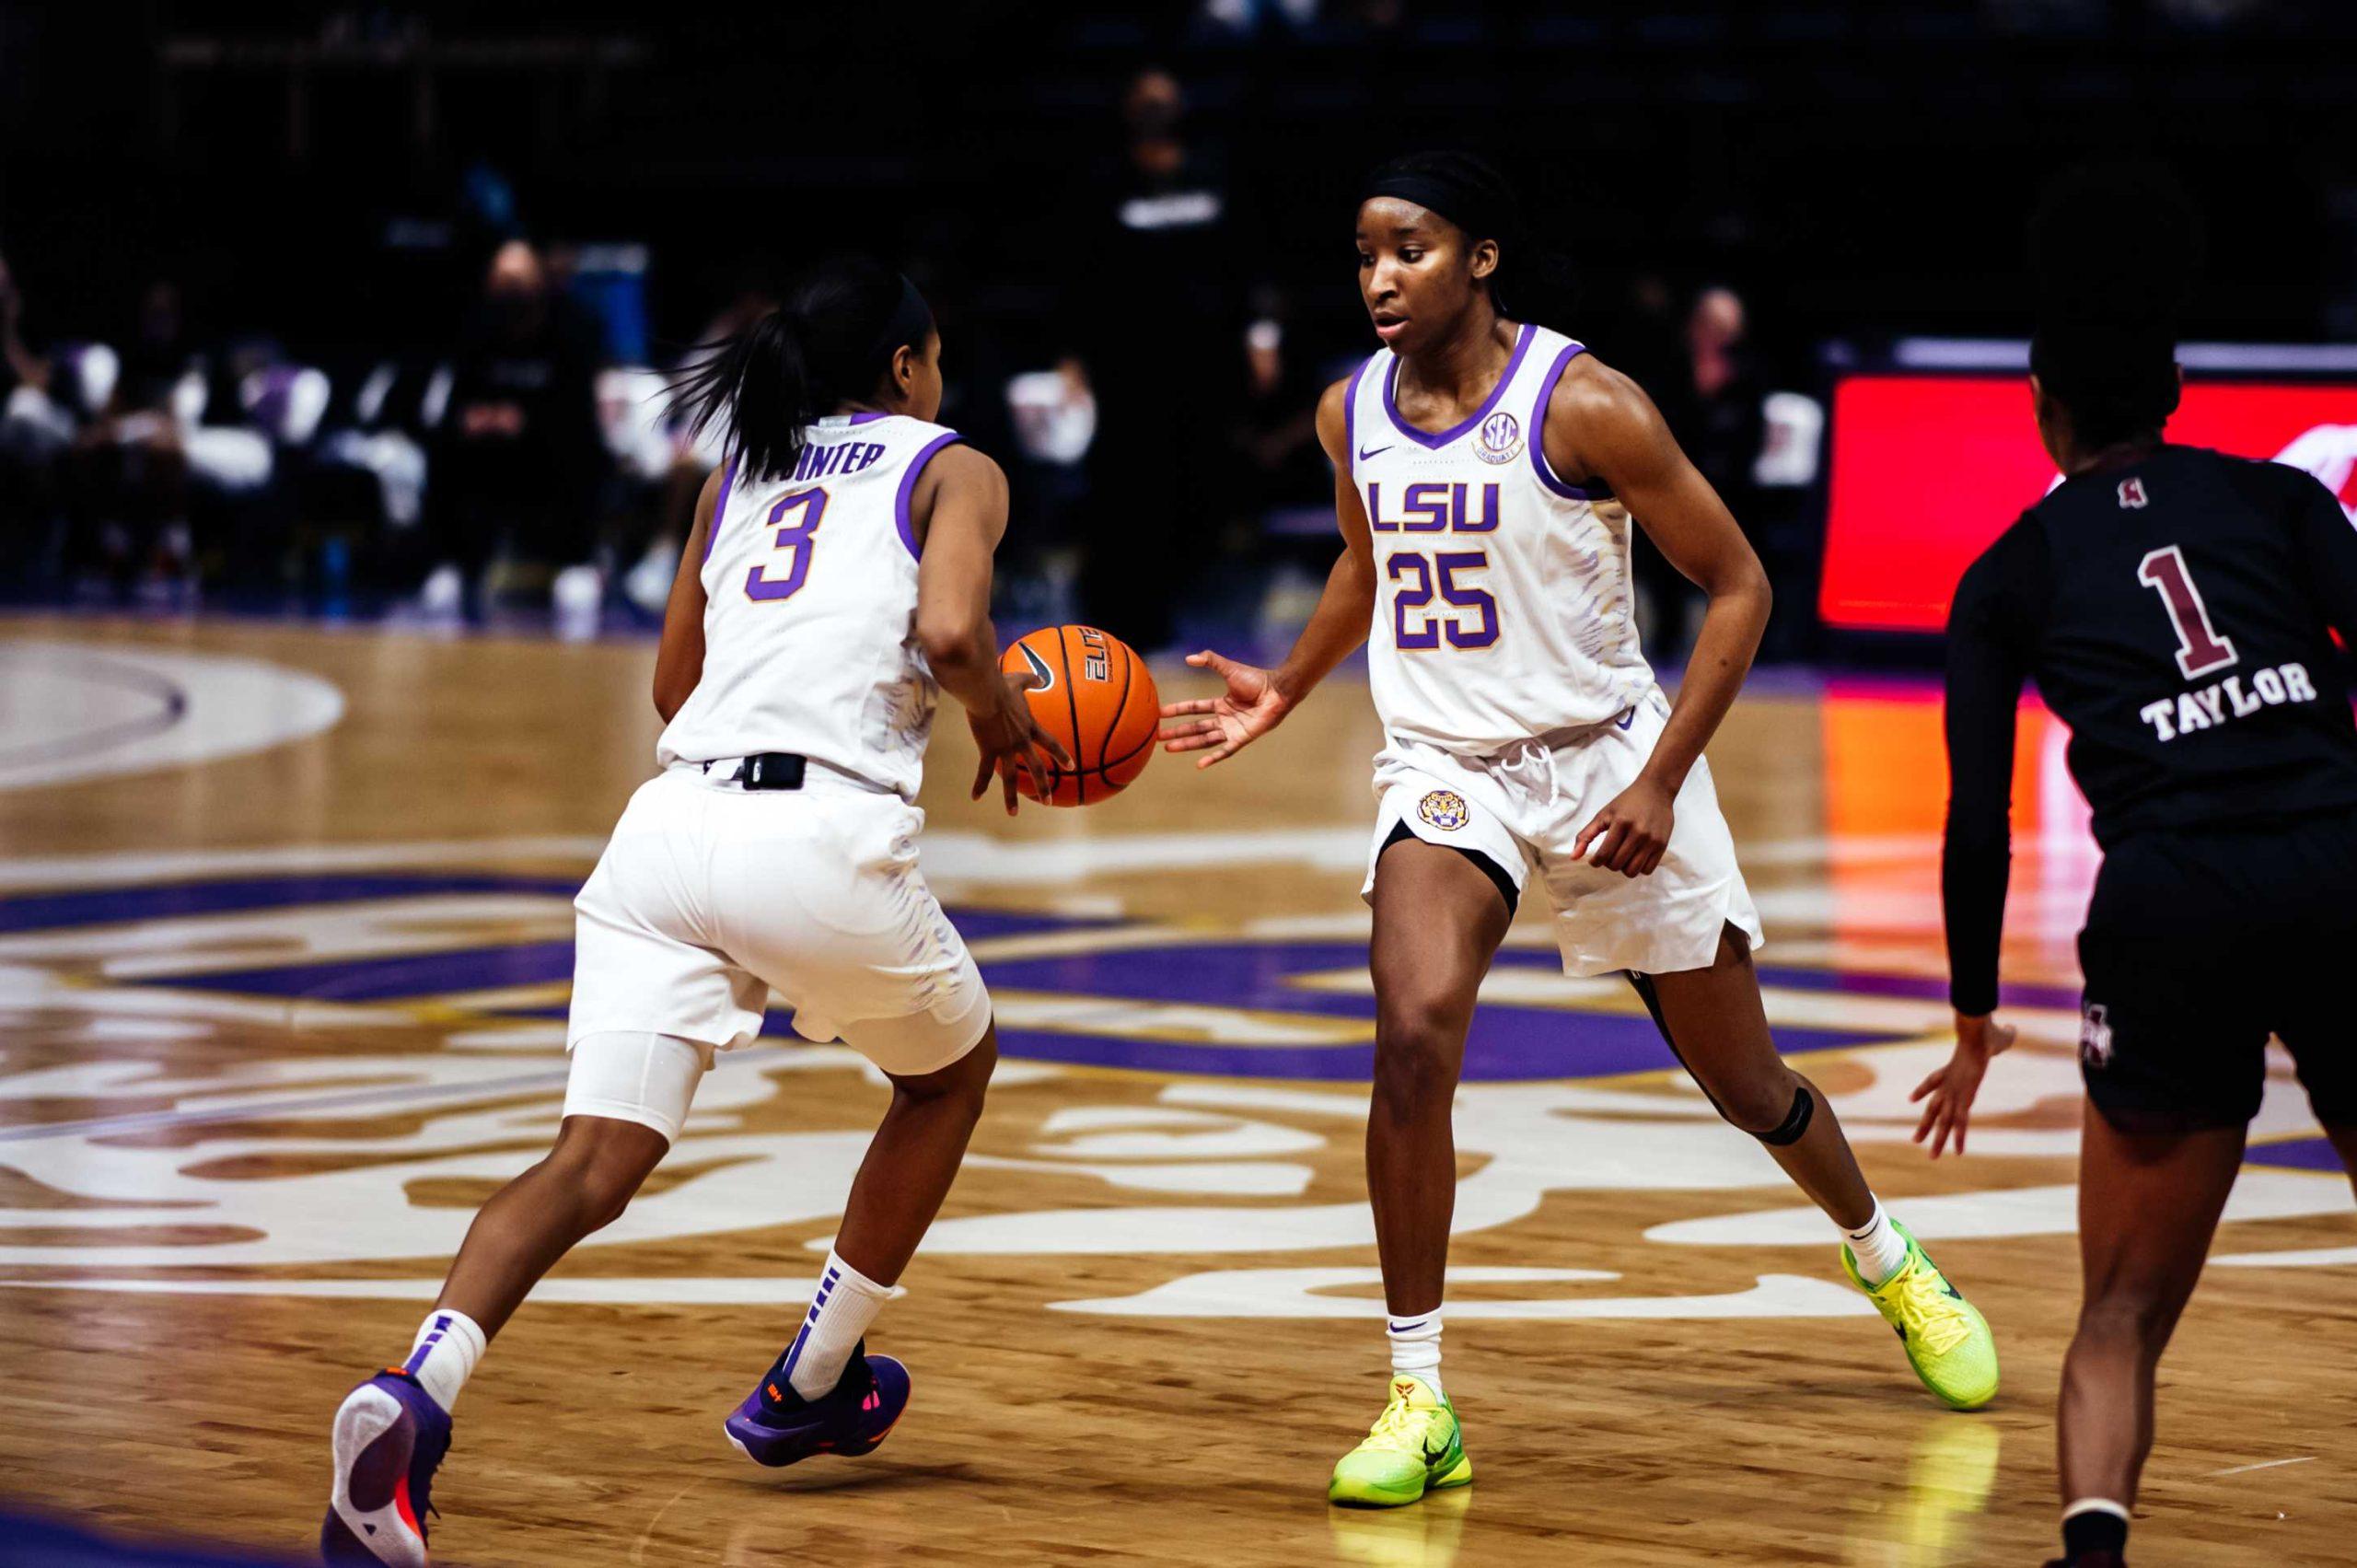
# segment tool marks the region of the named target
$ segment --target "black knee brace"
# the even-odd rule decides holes
[[[1785,1146],[1796,1143],[1805,1133],[1813,1117],[1814,1097],[1805,1083],[1797,1088],[1794,1100],[1785,1119],[1775,1129],[1752,1134],[1762,1143],[1773,1146]]]

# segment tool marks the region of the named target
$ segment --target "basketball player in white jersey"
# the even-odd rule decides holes
[[[1387,1410],[1330,1477],[1331,1502],[1391,1506],[1472,1478],[1439,1369],[1444,1278],[1457,1176],[1450,1110],[1477,992],[1529,880],[1543,887],[1568,974],[1629,973],[1675,1051],[1726,1120],[1753,1135],[1844,1233],[1842,1265],[1899,1331],[1918,1375],[1945,1401],[1970,1409],[1994,1397],[1998,1366],[1988,1327],[1870,1192],[1829,1105],[1775,1053],[1750,959],[1761,933],[1701,752],[1741,687],[1770,611],[1766,578],[1731,515],[1681,452],[1643,390],[1562,335],[1506,313],[1538,284],[1512,192],[1490,167],[1464,155],[1426,153],[1387,164],[1371,178],[1357,215],[1360,291],[1384,347],[1321,400],[1318,428],[1335,467],[1342,552],[1314,616],[1282,667],[1263,671],[1205,651],[1189,660],[1225,678],[1223,697],[1168,704],[1166,745],[1217,763],[1271,730],[1362,640],[1387,743],[1374,764],[1378,809],[1367,876],[1378,1036],[1366,1150],[1394,1368]],[[1629,557],[1632,517],[1711,602],[1676,703],[1656,686],[1631,621]]]
[[[1015,810],[1014,772],[1072,762],[1034,724],[1018,681],[1001,675],[989,609],[993,553],[1006,524],[1007,489],[999,468],[939,424],[939,338],[923,300],[903,277],[860,259],[817,270],[774,311],[694,370],[683,388],[695,427],[725,423],[730,460],[706,485],[668,605],[655,676],[661,772],[635,793],[578,900],[569,1087],[554,1149],[483,1205],[410,1351],[348,1395],[334,1422],[334,1482],[321,1543],[330,1562],[424,1564],[429,1483],[449,1441],[451,1406],[482,1351],[548,1267],[620,1214],[676,1139],[713,1055],[752,1041],[772,994],[791,1005],[799,1035],[850,1044],[890,1078],[893,1098],[855,1179],[810,1307],[787,1350],[724,1424],[731,1444],[765,1466],[873,1450],[907,1405],[910,1376],[898,1361],[865,1354],[863,1336],[929,1226],[960,1165],[996,1056],[991,1003],[972,958],[918,871],[916,794],[938,688],[963,703],[982,756],[974,796],[1004,763],[1006,808]]]

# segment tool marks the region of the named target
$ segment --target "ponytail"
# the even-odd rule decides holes
[[[751,477],[767,478],[792,471],[805,441],[805,427],[820,414],[814,403],[805,349],[796,322],[774,308],[730,339],[699,346],[703,355],[672,385],[676,406],[691,436],[701,437],[716,424],[726,423],[726,447]]]
[[[846,401],[876,397],[901,347],[922,348],[934,325],[930,309],[907,278],[865,257],[846,257],[823,264],[795,284],[783,305],[730,339],[698,346],[698,354],[672,383],[674,405],[691,436],[700,436],[716,424],[726,424],[726,448],[751,479],[770,479],[792,473],[806,441],[806,428]]]

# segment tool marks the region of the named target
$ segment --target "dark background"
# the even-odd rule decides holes
[[[1330,19],[1303,36],[1271,27],[1243,41],[1218,35],[1187,7],[790,6],[701,16],[680,6],[11,6],[0,14],[0,240],[51,333],[108,336],[146,278],[174,270],[209,330],[267,329],[304,346],[436,331],[475,269],[434,246],[470,166],[488,163],[516,187],[521,223],[538,236],[649,240],[657,332],[691,336],[734,279],[847,242],[930,261],[945,308],[1054,333],[1060,290],[1089,269],[1071,233],[1071,200],[1120,145],[1116,97],[1135,68],[1163,63],[1190,87],[1189,136],[1223,156],[1242,213],[1225,264],[1286,287],[1295,311],[1353,345],[1347,223],[1358,174],[1385,155],[1428,143],[1475,145],[1498,156],[1580,265],[1591,308],[1608,317],[1631,275],[1737,282],[1770,347],[1788,353],[1822,336],[1922,331],[2020,334],[2027,324],[2017,236],[2042,178],[2074,157],[2119,150],[2164,156],[2192,185],[2218,236],[2193,334],[2301,341],[2348,330],[2357,276],[2357,145],[2350,135],[2357,7],[2317,2],[2231,7],[2233,24],[2204,28],[2158,5],[1800,4],[1573,7],[1410,4],[1389,28]],[[1143,350],[1182,325],[1138,296],[1132,330]]]
[[[1084,552],[1077,600],[1039,598],[1040,613],[1086,612],[1166,641],[1174,604],[1107,601],[1139,575],[1123,550],[1170,560],[1206,512],[1213,542],[1171,578],[1185,599],[1215,559],[1320,573],[1332,539],[1256,531],[1272,509],[1318,504],[1325,480],[1301,423],[1320,382],[1374,346],[1356,297],[1348,228],[1361,174],[1382,157],[1428,145],[1482,150],[1520,183],[1539,226],[1574,262],[1580,296],[1557,325],[1644,381],[1723,489],[1759,437],[1729,411],[1775,386],[1821,391],[1820,346],[1923,333],[2024,337],[2032,324],[2019,236],[2045,180],[2072,162],[2122,154],[2159,159],[2184,179],[2211,225],[2209,274],[2184,326],[2187,337],[2299,343],[2357,336],[2357,6],[2323,0],[1822,0],[1515,6],[1454,0],[1200,0],[1155,6],[866,4],[721,10],[598,1],[560,6],[99,4],[0,8],[0,237],[31,346],[129,338],[143,291],[161,278],[180,285],[189,342],[204,348],[265,340],[284,362],[327,366],[345,390],[375,359],[432,360],[460,334],[498,239],[643,249],[650,363],[668,366],[728,303],[837,249],[874,250],[918,277],[945,328],[952,422],[1004,456],[1006,377],[1079,357],[1105,415],[1086,475],[1016,475],[1017,534]],[[167,484],[134,505],[136,473],[44,478],[50,541],[16,552],[55,595],[103,575],[127,593],[156,539],[207,582],[320,583],[318,476],[284,452],[270,491],[218,506]],[[1223,192],[1224,221],[1181,244],[1129,245],[1111,220],[1126,187],[1124,89],[1150,66],[1182,84],[1189,180]],[[580,530],[560,520],[480,550],[597,561],[608,601],[631,561],[676,548],[682,492],[601,483]],[[1713,416],[1680,390],[1688,309],[1709,286],[1732,286],[1746,305],[1741,393]],[[1805,653],[1813,502],[1791,500],[1757,538],[1786,557],[1774,653]],[[354,573],[397,597],[451,549],[428,484],[428,528],[401,552],[358,540]],[[1256,319],[1283,325],[1283,381],[1245,396],[1244,327]],[[1294,447],[1250,473],[1252,448],[1291,428]],[[115,514],[145,517],[124,551]]]

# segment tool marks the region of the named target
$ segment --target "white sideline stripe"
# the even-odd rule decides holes
[[[531,1289],[530,1302],[577,1305],[675,1305],[759,1306],[807,1303],[815,1291],[816,1278],[656,1277],[545,1278]],[[401,1279],[172,1279],[75,1278],[39,1280],[0,1280],[0,1287],[30,1290],[80,1290],[110,1293],[433,1301],[440,1294],[442,1278]]]
[[[2227,1476],[2313,1462],[2317,1456],[2304,1456],[2295,1458],[2266,1461],[2233,1467],[2208,1472],[2211,1477]]]

